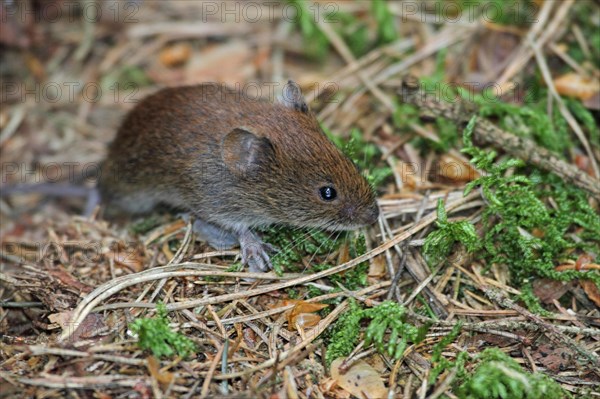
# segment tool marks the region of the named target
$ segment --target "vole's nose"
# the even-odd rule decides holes
[[[376,202],[365,212],[364,218],[364,222],[366,225],[370,225],[374,223],[378,220],[379,214],[379,209]]]

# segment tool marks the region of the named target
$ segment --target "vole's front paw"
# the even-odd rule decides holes
[[[245,231],[240,234],[239,239],[242,257],[242,263],[249,265],[249,272],[266,272],[272,269],[272,264],[268,253],[274,251],[275,247],[270,244],[264,242],[254,233],[250,231]]]

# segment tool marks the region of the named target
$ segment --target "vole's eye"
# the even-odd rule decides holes
[[[326,201],[330,201],[334,200],[337,196],[337,192],[336,191],[333,187],[329,186],[326,186],[319,189],[320,195],[322,199]]]

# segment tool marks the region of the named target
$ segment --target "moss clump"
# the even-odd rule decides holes
[[[268,242],[277,248],[277,252],[271,256],[271,261],[275,272],[281,274],[284,269],[290,271],[303,271],[299,267],[302,263],[304,257],[309,256],[314,259],[330,254],[336,250],[346,238],[346,234],[342,232],[334,233],[316,230],[312,230],[288,228],[284,228],[276,226],[261,230],[264,241]]]
[[[590,279],[600,286],[600,274],[575,271],[558,272],[553,269],[558,262],[577,255],[577,251],[593,250],[598,251],[600,242],[600,217],[588,203],[586,195],[580,190],[565,184],[555,176],[535,170],[528,175],[520,173],[507,174],[508,169],[519,169],[525,165],[521,160],[509,159],[495,163],[496,152],[487,152],[472,145],[471,137],[475,119],[472,119],[465,131],[463,140],[465,146],[462,151],[472,157],[471,162],[488,174],[475,180],[467,185],[465,194],[476,188],[480,188],[487,202],[483,215],[483,242],[480,254],[489,264],[504,264],[509,267],[517,283],[538,277],[543,277],[566,281],[576,278]],[[550,207],[549,198],[554,205]]]
[[[587,251],[600,253],[600,217],[590,205],[584,192],[564,183],[556,176],[535,170],[527,175],[522,172],[525,163],[515,159],[506,159],[496,163],[496,152],[483,150],[473,146],[471,137],[475,122],[474,117],[465,129],[463,152],[471,156],[471,162],[487,174],[467,184],[465,195],[476,187],[481,190],[487,204],[482,215],[482,237],[479,242],[473,226],[465,222],[447,223],[442,207],[438,212],[442,218],[438,223],[439,229],[427,237],[425,251],[433,261],[440,260],[450,252],[453,242],[460,241],[478,257],[488,264],[506,265],[510,270],[516,285],[523,288],[525,300],[532,310],[542,310],[537,307],[528,282],[541,277],[564,281],[583,278],[593,280],[600,288],[600,274],[573,270],[558,272],[554,267],[570,258],[575,259]]]
[[[138,335],[138,346],[142,349],[151,351],[156,358],[165,357],[169,357],[177,355],[185,359],[196,350],[195,343],[183,335],[175,332],[169,327],[166,306],[160,302],[157,306],[157,315],[153,318],[137,319],[129,325],[129,329],[133,332]]]
[[[436,223],[439,229],[428,235],[424,245],[424,253],[433,263],[437,263],[441,261],[449,255],[455,243],[459,242],[463,244],[470,253],[480,248],[480,240],[476,233],[474,225],[467,221],[453,222],[448,222],[443,202],[440,198],[438,202],[437,213],[438,219]]]
[[[396,360],[400,358],[409,343],[420,343],[424,338],[429,326],[416,327],[406,321],[406,309],[396,302],[386,301],[375,307],[363,309],[351,299],[349,311],[343,314],[335,325],[327,350],[326,360],[327,364],[340,357],[347,356],[354,348],[359,340],[362,321],[369,321],[365,331],[364,338],[367,345],[373,344],[380,353],[384,353]]]
[[[520,367],[517,362],[498,349],[492,348],[483,351],[476,359],[478,363],[474,370],[455,391],[460,398],[471,399],[503,399],[507,398],[516,399],[556,399],[573,398],[559,384],[543,374],[527,372]]]

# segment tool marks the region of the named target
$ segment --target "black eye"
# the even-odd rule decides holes
[[[327,186],[319,189],[320,195],[322,199],[326,201],[330,201],[334,200],[337,196],[337,192],[336,191],[333,187]]]

